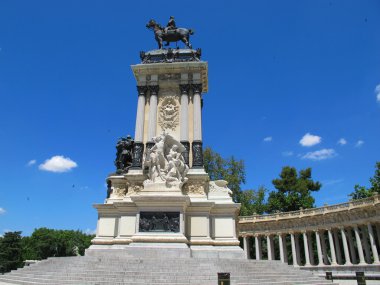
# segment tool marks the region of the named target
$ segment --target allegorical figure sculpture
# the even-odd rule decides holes
[[[194,33],[191,29],[181,28],[177,28],[175,22],[174,18],[175,17],[171,16],[167,25],[164,29],[160,24],[156,23],[152,18],[146,25],[147,28],[153,30],[155,35],[155,38],[158,44],[159,49],[163,49],[163,41],[167,41],[167,45],[172,42],[182,41],[187,47],[191,49],[192,47],[189,41],[189,37]]]
[[[155,145],[151,149],[147,151],[144,164],[148,169],[148,179],[145,183],[165,183],[166,187],[178,186],[180,189],[187,180],[186,175],[189,169],[185,162],[182,154],[186,149],[181,143],[175,140],[172,136],[165,134],[153,138]]]
[[[128,172],[128,169],[131,167],[132,163],[132,151],[134,143],[134,141],[129,134],[125,139],[125,137],[121,137],[118,141],[116,147],[117,150],[116,155],[115,163],[116,169],[116,173],[120,174]]]

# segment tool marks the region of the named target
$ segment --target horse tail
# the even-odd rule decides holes
[[[194,34],[194,31],[191,29],[189,29],[189,34],[192,35]]]

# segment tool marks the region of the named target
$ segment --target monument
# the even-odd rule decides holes
[[[202,113],[202,98],[208,89],[208,63],[201,60],[201,49],[191,49],[189,37],[193,32],[189,29],[177,28],[172,16],[167,27],[163,28],[152,19],[145,27],[153,30],[159,49],[140,53],[141,63],[132,66],[132,70],[137,83],[137,113],[134,140],[130,137],[120,138],[116,147],[117,151],[115,163],[116,172],[107,177],[107,198],[104,203],[94,205],[98,212],[97,232],[91,247],[86,251],[86,255],[92,255],[112,253],[138,255],[149,251],[149,254],[163,254],[167,256],[192,257],[244,258],[244,252],[239,246],[236,227],[236,221],[240,205],[232,201],[231,192],[224,180],[211,181],[203,166]],[[174,42],[180,40],[185,44],[187,48],[163,49],[163,42]]]

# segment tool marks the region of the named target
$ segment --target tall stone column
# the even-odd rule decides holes
[[[323,262],[322,250],[320,236],[318,230],[314,230],[315,234],[317,249],[318,261],[318,266],[320,266],[324,265]]]
[[[293,266],[297,267],[299,266],[298,264],[298,260],[296,250],[295,235],[294,233],[290,233],[291,237],[291,246],[292,254]]]
[[[189,95],[188,95],[190,87],[190,84],[181,84],[179,85],[181,94],[180,103],[181,103],[180,108],[180,141],[184,146],[186,149],[186,151],[182,153],[183,156],[186,164],[189,165],[189,153],[190,149],[189,136],[189,116],[188,112],[189,100]]]
[[[267,237],[267,242],[268,256],[268,260],[272,260],[276,259],[274,257],[274,251],[273,240],[273,236],[269,235]]]
[[[244,251],[247,259],[250,259],[250,255],[249,242],[249,237],[245,236],[243,239],[243,241]]]
[[[144,127],[145,107],[146,94],[147,90],[147,86],[137,86],[138,94],[138,102],[136,118],[135,133],[135,141],[133,149],[132,158],[132,165],[131,169],[142,169],[142,163],[144,147],[143,142]]]
[[[349,247],[350,251],[351,261],[353,264],[357,264],[357,257],[353,239],[352,232],[351,228],[348,228],[347,231],[347,235]]]
[[[358,252],[359,258],[359,264],[362,265],[366,264],[364,257],[363,251],[362,244],[360,236],[359,229],[357,225],[356,224],[353,228],[355,235]]]
[[[320,234],[321,243],[322,249],[322,253],[324,264],[327,265],[329,264],[328,256],[327,254],[326,241],[324,233],[324,231],[321,231]]]
[[[330,248],[331,256],[331,264],[332,266],[337,265],[336,259],[336,255],[334,243],[333,239],[332,230],[330,229],[328,229],[328,236]]]
[[[262,254],[261,241],[261,237],[257,235],[255,235],[255,256],[256,260],[261,260],[262,258]]]
[[[303,233],[303,238],[305,254],[305,266],[309,266],[311,265],[310,261],[309,246],[308,238],[307,233],[305,230]]]
[[[202,84],[192,84],[193,94],[193,107],[194,111],[193,118],[193,138],[192,149],[193,159],[192,168],[203,168],[203,158],[202,135],[202,126],[201,103],[201,98]]]
[[[296,253],[296,257],[297,263],[300,267],[301,265],[301,258],[300,249],[299,238],[299,234],[295,234],[295,239]]]
[[[342,257],[342,256],[339,240],[338,231],[333,230],[335,231],[331,232],[333,233],[334,240],[336,251],[337,263],[339,264],[343,264]]]
[[[345,227],[341,227],[340,229],[342,238],[343,250],[344,248],[345,263],[344,265],[348,266],[352,265],[350,258],[349,250],[347,240],[346,234],[344,228]]]
[[[287,265],[288,261],[287,253],[286,242],[285,235],[281,233],[279,233],[278,236],[279,242],[280,258],[281,262],[286,263]]]
[[[159,89],[159,85],[152,85],[148,87],[148,88],[150,92],[150,98],[149,113],[148,134],[148,139],[147,148],[148,148],[152,147],[149,145],[148,147],[148,144],[150,144],[154,145],[152,138],[156,136],[157,115],[157,105],[158,101],[157,98]]]
[[[370,248],[366,232],[366,228],[365,226],[361,226],[360,231],[361,229],[362,237],[362,243],[364,250],[365,259],[368,265],[369,264],[371,263],[371,255]]]
[[[315,265],[315,261],[314,252],[312,245],[312,232],[307,232],[308,244],[310,246],[308,246],[310,258],[310,261],[311,265]]]
[[[374,264],[379,264],[379,257],[375,241],[374,233],[373,232],[372,225],[369,223],[367,224],[369,236],[370,242],[371,247],[374,261]]]

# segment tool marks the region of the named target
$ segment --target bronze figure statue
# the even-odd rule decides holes
[[[156,23],[155,20],[151,19],[146,26],[149,29],[154,30],[155,38],[158,44],[159,49],[163,49],[163,41],[166,41],[166,45],[169,45],[170,42],[182,41],[187,47],[191,49],[192,47],[189,41],[189,37],[194,33],[191,29],[181,28],[177,28],[175,22],[174,18],[175,17],[171,16],[167,25],[164,29],[160,24]]]
[[[128,172],[128,170],[132,165],[132,151],[134,143],[134,141],[129,134],[125,139],[125,137],[121,137],[118,141],[116,147],[117,150],[115,162],[116,169],[116,173],[120,174]]]

